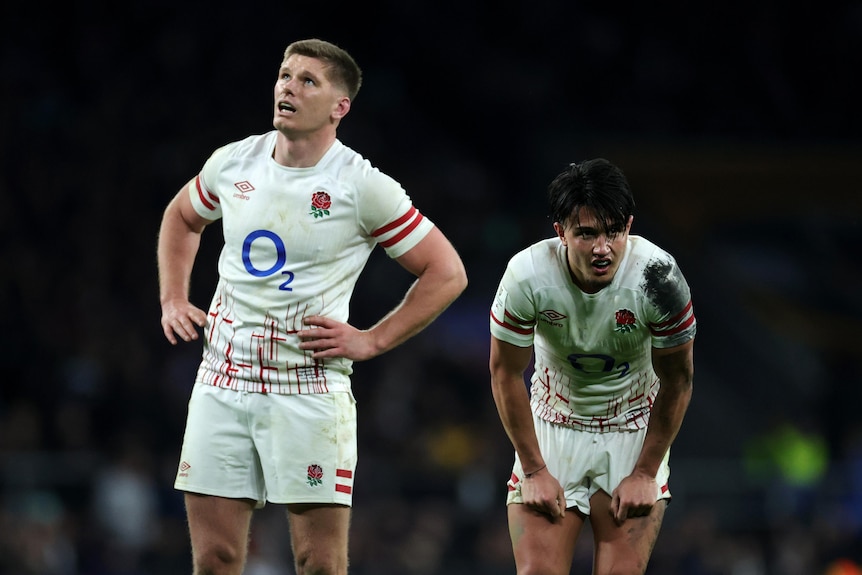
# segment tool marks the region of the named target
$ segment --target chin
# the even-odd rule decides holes
[[[602,276],[594,276],[590,278],[587,282],[586,287],[589,291],[593,293],[598,291],[606,287],[612,283],[613,275],[604,275]]]

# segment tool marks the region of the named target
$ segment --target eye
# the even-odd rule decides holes
[[[624,226],[618,226],[611,227],[608,231],[608,237],[612,240],[624,233],[625,229]]]

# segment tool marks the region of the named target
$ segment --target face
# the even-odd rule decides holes
[[[274,114],[273,125],[279,131],[293,136],[317,131],[330,127],[334,128],[350,108],[350,100],[343,91],[329,81],[326,76],[324,63],[315,58],[294,54],[282,62],[274,89]]]
[[[565,228],[558,222],[554,222],[554,228],[562,242],[566,246],[568,265],[574,281],[585,293],[595,293],[610,284],[616,273],[625,251],[626,244],[633,218],[631,215],[623,228],[610,235],[603,233],[591,209],[581,208],[578,221],[573,220],[567,223]]]

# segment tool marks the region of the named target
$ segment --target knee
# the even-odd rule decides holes
[[[642,561],[633,559],[626,561],[615,561],[608,571],[601,571],[602,575],[644,575],[647,565],[646,561]]]
[[[228,575],[241,573],[245,562],[245,550],[225,543],[210,544],[202,548],[193,550],[194,575]]]
[[[337,556],[324,550],[318,550],[295,554],[295,565],[297,575],[346,575],[348,562],[346,558]]]
[[[564,567],[560,565],[552,565],[546,562],[537,561],[524,564],[519,564],[517,567],[517,575],[568,575],[570,572],[570,566]]]

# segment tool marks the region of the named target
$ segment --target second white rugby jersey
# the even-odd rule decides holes
[[[401,256],[418,243],[433,228],[433,223],[421,215],[401,186],[337,139],[314,168],[291,168],[280,165],[272,158],[277,132],[273,131],[225,145],[210,156],[190,191],[193,206],[204,219],[221,220],[225,243],[219,258],[219,280],[210,305],[204,336],[203,360],[198,372],[198,381],[232,389],[269,393],[319,393],[350,390],[351,360],[342,359],[313,360],[310,351],[299,350],[297,332],[304,328],[303,317],[320,314],[342,322],[348,321],[349,302],[357,280],[374,247],[380,244],[391,258]]]
[[[642,237],[630,234],[624,256],[611,284],[594,294],[583,293],[571,279],[566,257],[566,249],[558,238],[543,240],[511,257],[495,296],[490,313],[490,331],[494,337],[520,347],[534,346],[534,371],[531,378],[531,404],[534,412],[547,421],[581,429],[603,431],[646,428],[650,408],[660,386],[651,362],[651,347],[666,348],[682,344],[695,337],[696,327],[689,287],[673,256]]]

